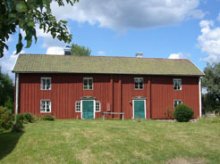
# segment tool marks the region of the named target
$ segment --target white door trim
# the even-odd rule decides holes
[[[132,108],[133,114],[132,115],[132,119],[134,119],[134,101],[144,101],[144,117],[146,120],[146,100],[144,99],[133,99],[132,102]]]
[[[93,101],[93,119],[95,119],[95,113],[96,115],[95,110],[95,100],[82,100],[80,101],[81,103],[81,119],[85,119],[83,117],[83,101]]]

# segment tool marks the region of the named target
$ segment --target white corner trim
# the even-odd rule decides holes
[[[202,115],[202,98],[201,93],[202,95],[201,90],[201,76],[199,79],[199,116],[201,119]]]
[[[19,114],[18,113],[18,104],[19,90],[19,74],[17,73],[15,74],[15,78],[16,92],[16,96],[15,100],[16,98],[15,102],[16,100],[15,105],[15,115]]]

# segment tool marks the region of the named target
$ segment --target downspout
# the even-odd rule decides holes
[[[16,115],[18,114],[18,106],[19,92],[19,75],[17,72],[15,75],[15,86],[16,90],[15,103],[15,117],[16,119]]]
[[[201,93],[202,95],[201,90],[201,77],[199,77],[199,116],[201,119],[202,115],[202,98]]]

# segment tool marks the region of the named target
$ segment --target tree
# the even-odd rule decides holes
[[[91,50],[88,48],[84,46],[81,46],[76,44],[72,44],[71,49],[71,54],[75,56],[90,56],[91,54]]]
[[[13,106],[14,94],[14,88],[13,83],[9,76],[6,74],[1,73],[1,68],[0,71],[0,106],[4,106],[11,110],[13,110]]]
[[[33,38],[37,42],[36,25],[46,33],[50,33],[53,38],[56,38],[67,43],[71,42],[72,36],[68,31],[66,26],[67,22],[63,20],[56,21],[56,17],[52,15],[50,6],[53,0],[36,0],[37,1],[29,0],[2,0],[0,3],[0,57],[4,56],[4,48],[8,49],[7,41],[8,41],[10,34],[18,32],[18,40],[16,46],[17,54],[21,51],[23,47],[23,39],[26,40],[26,48],[29,48],[31,46]],[[67,5],[68,4],[72,5],[80,0],[54,0],[59,6],[64,6],[66,1]]]
[[[205,109],[205,111],[214,111],[219,113],[220,111],[220,63],[217,64],[209,65],[208,64],[204,71],[205,75],[205,76],[202,81],[202,83],[203,87],[207,90],[207,94],[203,96],[203,102],[204,100],[203,106]]]

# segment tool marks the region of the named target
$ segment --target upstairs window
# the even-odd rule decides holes
[[[41,80],[41,90],[51,90],[51,78],[49,77],[42,77]]]
[[[144,79],[141,77],[137,77],[133,79],[135,80],[134,81],[135,89],[143,89],[144,85],[143,87],[144,83],[143,85]]]
[[[182,90],[182,80],[180,79],[173,79],[173,86],[174,90]]]
[[[41,100],[40,105],[40,112],[43,113],[50,113],[51,111],[51,101],[49,100]]]
[[[91,77],[87,77],[83,78],[83,89],[86,90],[92,90],[93,88],[93,78]]]
[[[81,102],[80,101],[76,101],[75,104],[75,111],[77,112],[81,112]]]
[[[101,105],[100,101],[96,101],[95,104],[95,110],[96,112],[100,112],[101,110]]]
[[[181,100],[174,100],[174,107],[175,109],[178,105],[182,104],[182,101]]]

